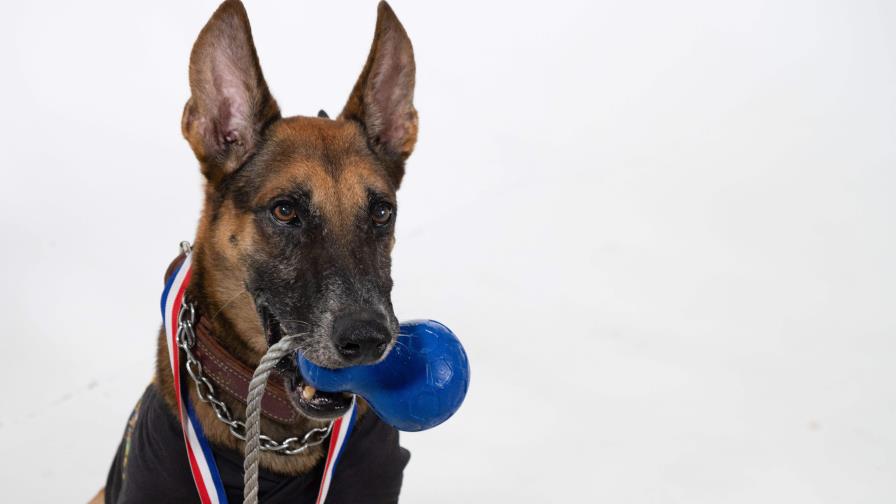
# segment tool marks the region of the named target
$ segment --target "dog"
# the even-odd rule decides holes
[[[205,177],[204,204],[192,251],[192,277],[186,295],[197,312],[197,354],[218,401],[223,402],[232,420],[245,418],[246,381],[269,347],[285,335],[302,334],[301,350],[311,361],[330,368],[379,362],[391,349],[400,330],[391,302],[391,255],[397,211],[396,194],[417,138],[418,120],[414,105],[415,63],[412,45],[402,24],[386,2],[379,3],[375,33],[368,59],[341,113],[332,120],[322,112],[316,117],[283,117],[262,73],[245,9],[239,0],[225,0],[202,29],[191,52],[189,68],[190,97],[184,108],[181,127]],[[196,502],[200,499],[190,473],[173,384],[164,329],[159,334],[155,375],[132,414],[103,489],[93,503]],[[398,432],[381,422],[359,399],[358,420],[337,465],[326,502],[397,502],[408,452],[398,444]],[[281,378],[271,379],[262,406],[261,432],[275,440],[299,438],[345,413],[352,400],[344,394],[319,392],[301,383],[293,364],[283,361]],[[261,456],[260,498],[263,503],[313,502],[320,482],[326,442],[292,456],[266,451]],[[242,455],[244,444],[191,382],[188,396],[211,447],[229,502],[242,502]]]

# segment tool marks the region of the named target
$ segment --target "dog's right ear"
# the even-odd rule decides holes
[[[227,0],[221,4],[201,32],[191,51],[189,74],[191,96],[185,107],[182,120],[182,131],[200,163],[202,172],[211,183],[217,183],[240,167],[256,149],[266,127],[280,116],[280,111],[265,82],[258,60],[246,11],[240,0]]]

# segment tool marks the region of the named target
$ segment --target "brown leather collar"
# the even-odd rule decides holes
[[[194,353],[201,364],[203,372],[214,385],[216,390],[221,390],[239,403],[245,405],[253,370],[235,357],[219,343],[213,334],[210,322],[200,314],[196,332],[196,345]],[[262,415],[272,420],[287,424],[296,424],[303,419],[302,415],[293,407],[284,383],[280,376],[275,373],[275,377],[269,380],[262,401]],[[166,272],[166,280],[185,259],[182,253],[171,264]]]
[[[221,346],[212,333],[210,325],[205,317],[200,317],[196,333],[197,337],[194,353],[200,362],[204,373],[214,384],[217,390],[223,390],[234,399],[245,405],[253,370],[237,359]],[[262,400],[262,415],[279,422],[289,424],[296,424],[304,417],[293,407],[281,376],[276,373],[267,385]]]

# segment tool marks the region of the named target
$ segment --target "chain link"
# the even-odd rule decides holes
[[[195,306],[184,297],[178,316],[178,328],[176,336],[176,341],[179,348],[183,350],[186,357],[185,365],[187,372],[195,384],[197,395],[201,401],[211,406],[218,420],[227,425],[232,435],[242,441],[246,441],[246,427],[243,421],[234,419],[226,404],[217,397],[214,385],[204,375],[201,363],[192,351],[196,341],[194,326],[196,319]],[[303,452],[309,448],[321,444],[329,435],[333,426],[332,420],[326,427],[313,428],[300,437],[289,437],[279,442],[264,434],[260,435],[260,450],[286,455],[295,455]]]

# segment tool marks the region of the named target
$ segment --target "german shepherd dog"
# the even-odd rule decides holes
[[[193,275],[187,292],[218,351],[209,353],[226,361],[221,376],[230,368],[254,369],[269,347],[285,334],[302,334],[301,351],[320,366],[339,367],[377,362],[389,352],[400,329],[391,302],[391,255],[397,211],[396,196],[407,159],[415,146],[418,124],[414,105],[415,63],[411,41],[389,5],[381,1],[370,55],[339,116],[283,117],[263,77],[245,9],[239,0],[227,0],[218,8],[199,35],[191,52],[189,74],[191,95],[183,111],[182,132],[196,156],[205,179],[204,204],[193,247]],[[155,376],[131,417],[105,487],[95,502],[195,502],[199,499],[188,468],[176,403],[164,329],[159,335]],[[398,445],[397,431],[381,423],[360,401],[359,420],[336,470],[327,502],[396,502],[408,453]],[[316,392],[295,379],[295,368],[286,367],[282,377],[270,381],[268,389],[282,388],[292,415],[263,412],[261,432],[276,440],[301,436],[347,411],[350,401],[345,395]],[[314,501],[326,443],[294,456],[262,452],[261,499],[264,503]],[[214,453],[230,502],[242,501],[242,443],[189,383],[189,398]],[[245,418],[245,400],[230,381],[211,376],[211,380],[235,420]]]

